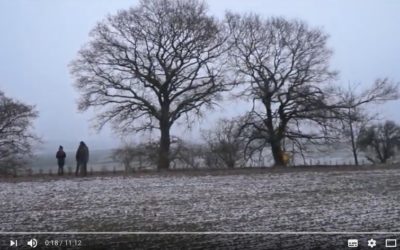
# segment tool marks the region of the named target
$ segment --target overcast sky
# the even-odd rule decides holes
[[[72,84],[67,65],[75,58],[80,47],[88,41],[88,32],[108,14],[135,5],[139,1],[129,0],[57,0],[0,0],[0,88],[7,95],[36,106],[41,115],[35,123],[35,130],[44,139],[46,148],[61,144],[71,147],[81,140],[86,140],[91,148],[110,148],[119,145],[119,140],[108,128],[97,134],[90,127],[90,119],[94,113],[78,113],[76,103],[78,95]],[[400,1],[394,0],[369,1],[365,0],[337,0],[333,1],[309,0],[285,0],[277,1],[255,0],[209,0],[210,12],[222,18],[226,9],[237,12],[255,12],[266,16],[280,16],[303,19],[312,26],[321,27],[330,35],[329,45],[335,51],[331,62],[332,68],[340,71],[340,83],[356,82],[367,86],[379,77],[387,77],[400,82]],[[400,122],[399,101],[383,105],[379,110],[385,117]],[[179,134],[189,139],[198,139],[198,129],[196,128],[191,132],[187,131],[183,133],[179,129]],[[234,115],[236,109],[233,104],[216,113]],[[205,127],[211,122],[206,119],[199,127]]]

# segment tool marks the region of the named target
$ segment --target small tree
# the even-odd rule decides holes
[[[209,153],[216,156],[217,162],[221,163],[228,168],[233,168],[237,166],[245,163],[244,158],[245,141],[240,136],[240,125],[238,121],[233,119],[221,119],[215,128],[204,132],[203,136],[207,143],[209,148]],[[212,158],[209,158],[210,161]]]
[[[171,161],[174,168],[191,168],[195,169],[200,167],[202,162],[204,153],[204,149],[203,145],[188,142],[178,138],[174,138],[171,148]]]
[[[112,159],[123,164],[126,173],[128,173],[134,170],[134,168],[133,164],[137,157],[141,152],[138,151],[136,146],[132,144],[127,144],[122,147],[114,150],[112,154]]]
[[[112,159],[117,162],[121,163],[124,167],[126,173],[145,168],[153,168],[156,164],[156,156],[157,149],[156,144],[152,142],[147,143],[139,143],[141,144],[127,143],[119,148],[114,150],[112,154]]]
[[[377,104],[392,100],[395,100],[399,98],[399,85],[391,82],[387,78],[383,79],[377,79],[374,84],[369,88],[360,93],[357,93],[355,86],[349,86],[347,90],[339,90],[340,101],[342,108],[342,115],[337,116],[343,125],[341,129],[346,141],[350,143],[355,165],[359,165],[358,154],[359,148],[357,142],[360,131],[366,127],[377,114],[372,115],[367,113],[365,106],[369,104]]]
[[[379,124],[366,127],[361,130],[358,140],[358,145],[362,151],[366,152],[366,156],[368,160],[372,163],[385,163],[395,155],[396,150],[400,148],[400,126],[395,123],[391,121],[387,121],[383,124]]]
[[[31,156],[33,144],[40,140],[32,133],[31,129],[33,125],[33,120],[38,117],[38,113],[34,107],[8,97],[6,97],[4,93],[0,91],[0,173],[7,174],[11,172],[15,172],[18,168],[23,166],[29,156]]]
[[[78,59],[72,63],[72,74],[75,78],[76,86],[81,93],[79,109],[84,111],[90,108],[97,108],[98,114],[99,128],[110,122],[117,132],[126,132],[158,129],[160,133],[158,164],[158,169],[168,169],[170,164],[171,127],[181,118],[186,118],[187,124],[195,117],[201,114],[202,108],[213,106],[219,99],[219,93],[224,89],[222,69],[225,64],[220,61],[225,49],[223,45],[225,41],[223,27],[217,20],[207,14],[207,7],[203,2],[196,0],[142,0],[138,7],[122,11],[97,25],[91,32],[91,41],[79,53]]]

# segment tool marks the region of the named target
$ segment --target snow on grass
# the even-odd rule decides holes
[[[38,182],[0,183],[0,231],[230,231],[400,231],[400,222],[398,218],[400,214],[400,170],[374,170],[370,171],[264,173],[242,175],[204,176],[149,176],[133,178],[113,177],[81,178]]]

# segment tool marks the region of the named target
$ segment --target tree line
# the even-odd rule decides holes
[[[296,151],[302,151],[307,144],[324,144],[338,139],[338,135],[345,131],[350,133],[354,154],[358,151],[356,126],[362,122],[363,116],[360,112],[366,104],[397,99],[398,85],[386,79],[378,79],[370,88],[359,94],[340,88],[336,81],[337,72],[331,69],[329,63],[333,51],[327,47],[328,35],[320,29],[311,27],[302,21],[279,18],[265,18],[256,14],[237,14],[228,12],[222,21],[209,14],[205,2],[193,0],[154,0],[141,2],[138,6],[121,11],[99,23],[92,31],[90,42],[82,48],[76,60],[71,64],[72,74],[75,78],[76,87],[81,92],[80,110],[101,107],[103,111],[98,113],[98,128],[110,123],[117,132],[128,133],[157,129],[160,133],[157,165],[159,169],[169,169],[171,160],[171,127],[178,122],[190,124],[207,109],[219,102],[224,93],[236,91],[237,95],[253,104],[251,110],[238,118],[238,138],[244,141],[246,153],[253,154],[269,149],[277,166],[286,165],[285,152],[288,144]]]
[[[204,133],[207,144],[212,152],[224,152],[217,158],[228,167],[236,166],[256,155],[260,155],[269,150],[276,166],[286,166],[288,152],[303,154],[308,145],[324,145],[345,140],[350,144],[356,165],[359,150],[374,150],[380,162],[385,162],[399,144],[397,125],[391,122],[380,125],[372,124],[373,116],[367,107],[398,98],[398,84],[386,78],[378,79],[368,88],[360,91],[351,86],[347,89],[337,83],[338,72],[330,68],[330,59],[333,53],[327,44],[329,36],[322,29],[313,27],[300,20],[290,20],[280,17],[264,17],[255,13],[243,14],[228,12],[222,20],[210,15],[205,2],[197,0],[143,0],[136,6],[109,16],[94,27],[90,34],[90,39],[78,53],[77,57],[70,65],[75,87],[80,92],[79,110],[84,111],[91,109],[97,110],[96,125],[99,130],[109,123],[115,132],[125,135],[146,131],[157,131],[161,137],[156,144],[150,142],[156,155],[152,156],[158,169],[169,169],[176,157],[171,145],[171,128],[179,123],[189,126],[205,115],[205,111],[217,105],[228,95],[253,104],[248,111],[230,120],[221,120],[215,129]],[[371,156],[370,161],[377,160]]]

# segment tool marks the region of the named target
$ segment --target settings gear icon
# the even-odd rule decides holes
[[[374,248],[376,245],[376,240],[372,239],[371,239],[369,240],[368,241],[368,247]]]

